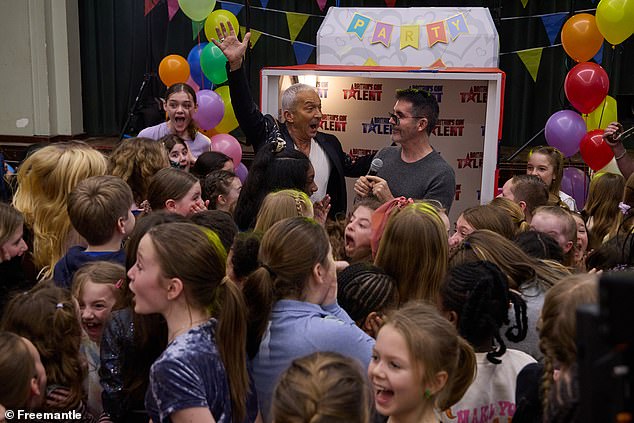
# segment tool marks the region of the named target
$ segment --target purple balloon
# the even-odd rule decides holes
[[[196,93],[197,99],[197,111],[193,116],[201,129],[206,130],[214,128],[220,123],[224,116],[225,110],[225,105],[220,95],[213,91],[209,90],[200,90]]]
[[[244,184],[245,181],[248,175],[248,171],[246,167],[243,163],[239,163],[237,167],[235,169],[235,173],[243,184]]]
[[[579,151],[579,146],[582,139],[585,135],[587,130],[584,120],[579,114],[571,110],[563,110],[554,113],[548,120],[545,126],[545,137],[549,145],[558,149],[566,157],[570,157]]]
[[[566,167],[563,171],[563,176],[560,190],[572,196],[575,200],[578,210],[582,210],[585,204],[590,183],[588,175],[580,169],[575,167]]]

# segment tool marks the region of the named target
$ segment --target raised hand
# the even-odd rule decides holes
[[[211,40],[223,53],[226,56],[230,66],[230,70],[234,71],[240,68],[242,64],[242,61],[249,43],[250,36],[251,36],[250,32],[246,33],[242,42],[239,40],[231,23],[227,21],[226,26],[222,22],[219,28],[216,26],[216,32],[219,40],[213,39]]]

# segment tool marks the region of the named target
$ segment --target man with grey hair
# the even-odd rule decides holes
[[[358,177],[367,173],[373,156],[363,157],[354,162],[344,153],[340,142],[335,136],[319,132],[320,123],[322,118],[321,101],[314,87],[303,84],[293,84],[282,94],[282,113],[283,123],[278,124],[272,116],[263,114],[257,109],[250,92],[245,72],[242,66],[243,59],[251,34],[246,34],[242,43],[236,36],[233,28],[228,24],[217,30],[219,40],[212,40],[222,51],[227,58],[229,67],[228,78],[232,103],[237,120],[246,137],[246,143],[254,146],[255,153],[268,142],[273,141],[278,134],[286,141],[286,148],[297,149],[309,157],[315,172],[315,180],[318,190],[310,199],[325,206],[330,201],[330,217],[347,211],[347,198],[345,176]]]

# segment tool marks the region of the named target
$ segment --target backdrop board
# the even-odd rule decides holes
[[[451,222],[455,222],[461,211],[468,207],[488,202],[494,197],[498,141],[500,137],[503,93],[505,76],[503,72],[494,68],[472,68],[423,71],[417,68],[397,67],[359,67],[305,65],[288,67],[266,68],[261,71],[261,110],[279,118],[280,97],[283,90],[293,82],[302,82],[316,87],[322,102],[323,117],[321,123],[321,131],[335,135],[341,141],[344,151],[355,156],[377,151],[383,147],[391,145],[391,127],[387,113],[393,110],[396,89],[412,87],[425,89],[435,96],[440,106],[439,121],[430,138],[431,144],[456,171],[456,193],[450,216]],[[348,206],[352,206],[354,178],[347,178],[348,196]]]

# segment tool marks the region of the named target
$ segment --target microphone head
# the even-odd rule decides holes
[[[371,163],[371,164],[368,175],[374,176],[382,168],[383,164],[383,163],[382,159],[378,158],[374,158]]]

